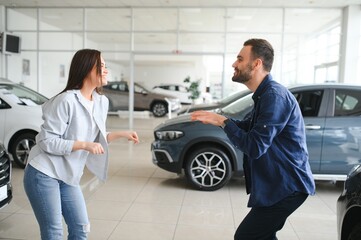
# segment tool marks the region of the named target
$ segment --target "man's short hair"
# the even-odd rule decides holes
[[[253,59],[259,58],[262,60],[263,64],[264,70],[270,72],[272,68],[274,57],[274,51],[272,45],[267,41],[263,39],[257,39],[253,38],[255,39],[250,39],[244,42],[244,46],[251,46],[251,51]]]

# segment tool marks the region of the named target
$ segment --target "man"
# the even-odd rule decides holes
[[[234,236],[234,240],[277,240],[276,233],[282,228],[288,216],[293,212],[305,201],[308,196],[315,194],[315,186],[308,160],[308,155],[303,118],[297,102],[293,95],[285,87],[273,80],[270,74],[274,57],[274,51],[270,43],[262,39],[251,39],[246,41],[232,66],[235,70],[232,80],[246,85],[253,93],[254,107],[251,113],[242,121],[232,119],[212,112],[200,111],[192,113],[191,117],[193,121],[197,120],[207,124],[211,124],[222,127],[232,143],[244,153],[244,171],[247,193],[250,194],[248,205],[251,209],[239,226]]]

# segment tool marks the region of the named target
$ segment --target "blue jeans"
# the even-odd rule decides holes
[[[29,199],[39,225],[41,233],[41,239],[46,240],[63,240],[62,215],[68,227],[68,240],[83,240],[87,239],[87,234],[90,230],[90,226],[87,213],[85,201],[80,186],[71,186],[59,180],[47,176],[30,165],[27,164],[24,175],[24,189]]]
[[[277,203],[271,206],[267,207],[253,207],[241,223],[236,231],[234,236],[234,240],[277,240],[276,232],[282,229],[287,218],[307,199],[308,195],[303,193],[295,192]]]

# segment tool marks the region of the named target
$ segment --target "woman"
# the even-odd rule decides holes
[[[106,179],[108,164],[108,152],[107,143],[122,137],[137,143],[139,142],[136,132],[130,131],[124,131],[106,132],[105,125],[108,108],[108,99],[99,93],[101,87],[107,83],[107,71],[104,60],[98,50],[84,49],[78,51],[74,56],[71,63],[67,85],[63,91],[43,105],[43,115],[44,123],[36,139],[37,144],[31,150],[24,176],[24,187],[40,227],[41,238],[45,240],[63,239],[62,215],[68,227],[68,239],[86,239],[90,228],[85,201],[79,183],[85,166],[103,181]]]

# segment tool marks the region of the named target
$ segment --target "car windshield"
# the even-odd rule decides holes
[[[3,93],[11,95],[11,96],[16,102],[20,104],[33,105],[40,105],[47,101],[49,99],[44,96],[24,86],[13,84],[0,84],[0,89]]]
[[[246,95],[247,92],[249,92],[249,90],[244,90],[240,92],[238,91],[233,93],[220,100],[219,103],[223,104],[227,104],[228,103],[234,99],[237,99],[237,96],[242,96]]]
[[[233,102],[226,106],[221,109],[221,113],[225,115],[243,115],[243,116],[249,112],[252,108],[254,104],[252,97],[253,94],[249,94]]]

